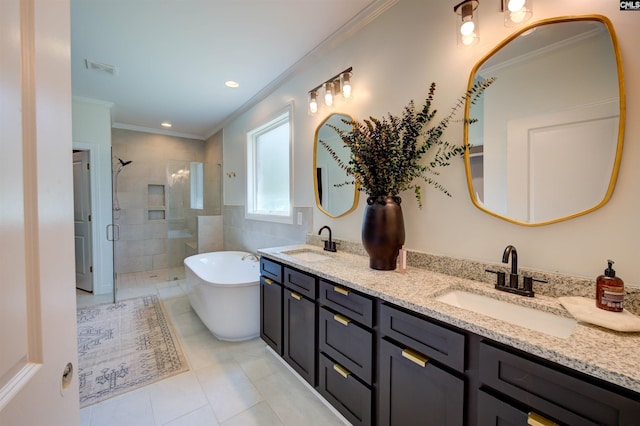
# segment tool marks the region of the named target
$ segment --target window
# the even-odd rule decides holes
[[[190,203],[191,209],[203,209],[203,185],[203,163],[199,162],[191,162],[190,167]]]
[[[292,223],[291,190],[291,109],[289,106],[285,111],[267,123],[247,133],[247,194],[246,217],[252,219]]]

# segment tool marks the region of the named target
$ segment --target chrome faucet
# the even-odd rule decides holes
[[[326,251],[335,252],[337,251],[336,247],[336,243],[332,240],[332,232],[330,227],[328,226],[324,226],[319,229],[318,235],[322,235],[321,234],[324,229],[327,229],[329,233],[329,238],[328,240],[324,240],[324,250]]]
[[[513,245],[509,245],[505,248],[502,259],[502,263],[507,263],[508,265],[509,259],[510,254],[511,256],[511,270],[509,282],[509,287],[514,288],[518,288],[518,283],[519,277],[518,277],[517,254],[517,250]]]

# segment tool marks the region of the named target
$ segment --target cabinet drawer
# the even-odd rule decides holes
[[[320,355],[319,366],[319,383],[318,390],[352,425],[372,425],[372,391],[366,386],[357,380],[349,371],[339,364],[335,363],[324,355]]]
[[[378,381],[379,425],[409,425],[416,424],[432,426],[463,426],[465,410],[465,381],[428,362],[421,364],[417,358],[421,356],[385,340],[381,340],[379,351],[379,377]]]
[[[369,385],[372,385],[373,355],[373,335],[371,331],[364,328],[340,314],[335,314],[325,308],[321,308],[319,316],[319,349],[338,362]]]
[[[477,422],[478,425],[496,425],[515,426],[527,424],[528,416],[526,412],[522,410],[512,406],[505,402],[492,396],[481,390],[478,391],[477,408],[478,417]]]
[[[380,305],[380,332],[385,335],[423,354],[431,359],[435,360],[459,371],[464,371],[465,365],[465,335],[434,323],[417,316],[397,309],[385,304]]]
[[[284,269],[284,285],[289,288],[315,301],[317,297],[316,291],[317,287],[317,279],[315,276],[311,275],[286,267]]]
[[[480,382],[528,406],[531,410],[564,424],[578,425],[637,425],[640,418],[640,401],[636,398],[627,397],[586,381],[555,368],[483,342],[480,346]]]
[[[372,299],[347,288],[322,280],[320,282],[320,294],[319,299],[321,303],[350,318],[368,327],[373,327],[373,307],[374,303]]]
[[[264,276],[273,280],[279,283],[282,283],[282,267],[280,264],[265,258],[266,257],[260,256],[260,273]]]

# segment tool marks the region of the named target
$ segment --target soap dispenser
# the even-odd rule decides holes
[[[612,267],[614,262],[612,260],[608,260],[608,266],[603,275],[598,276],[596,282],[596,305],[597,307],[608,311],[619,312],[623,311],[624,287],[623,280],[615,276],[615,271]]]

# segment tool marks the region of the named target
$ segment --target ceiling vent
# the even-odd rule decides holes
[[[117,74],[117,70],[116,66],[91,60],[85,59],[85,64],[87,69],[90,70],[101,72],[114,76]]]

